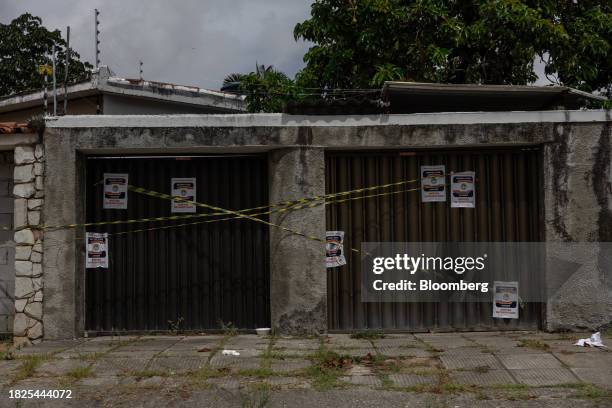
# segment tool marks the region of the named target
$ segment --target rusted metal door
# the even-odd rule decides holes
[[[420,166],[445,164],[447,172],[476,171],[476,209],[450,208],[450,202],[422,203],[418,183],[397,187],[395,191],[413,188],[417,191],[344,202],[327,206],[327,230],[345,230],[345,247],[360,248],[361,242],[371,241],[390,242],[445,242],[454,241],[477,242],[530,242],[541,241],[541,162],[539,149],[531,147],[498,150],[427,150],[396,152],[328,152],[326,159],[326,191],[331,193],[406,180],[418,179]],[[360,292],[360,255],[346,250],[348,265],[328,270],[328,320],[330,330],[378,329],[422,331],[433,329],[440,330],[479,330],[532,329],[541,324],[542,304],[527,304],[520,312],[520,319],[493,319],[490,303],[362,303]]]
[[[220,219],[228,216],[126,225],[91,227],[87,231],[109,233],[109,269],[86,269],[86,329],[100,333],[116,331],[150,331],[174,329],[196,330],[220,328],[222,324],[244,329],[270,326],[269,295],[269,243],[267,226],[242,219],[204,223],[204,221]],[[103,192],[101,182],[104,173],[129,173],[129,184],[169,194],[172,177],[196,177],[197,201],[233,210],[262,206],[268,203],[268,177],[266,156],[256,155],[236,156],[103,158],[90,156],[87,161],[87,222],[136,219],[186,214],[171,214],[171,201],[128,192],[128,210],[103,210]],[[199,207],[198,214],[208,212]]]

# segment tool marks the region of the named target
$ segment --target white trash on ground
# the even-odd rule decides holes
[[[222,353],[222,355],[229,355],[236,356],[240,356],[240,353],[238,351],[234,350],[223,350]]]
[[[586,347],[588,346],[592,347],[596,347],[607,348],[602,342],[600,332],[595,332],[590,338],[584,339],[580,339],[574,344],[577,346]]]

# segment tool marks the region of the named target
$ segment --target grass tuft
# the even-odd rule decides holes
[[[372,340],[381,339],[385,338],[385,334],[383,332],[379,331],[358,331],[360,332],[355,332],[351,333],[350,338],[355,339],[359,339]]]
[[[84,366],[80,367],[77,367],[66,372],[65,376],[66,376],[72,379],[77,380],[84,378],[92,377],[93,376],[92,367],[90,366]]]

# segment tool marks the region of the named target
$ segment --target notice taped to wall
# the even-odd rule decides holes
[[[518,282],[514,281],[510,282],[494,281],[493,318],[506,318],[519,319],[519,307],[518,286]]]
[[[445,165],[435,165],[433,166],[421,166],[421,192],[422,202],[446,202]]]
[[[345,259],[343,246],[344,232],[342,231],[327,231],[326,238],[326,267],[331,268],[341,266],[346,264],[346,259]]]
[[[471,171],[466,171],[462,172],[456,172],[451,175],[451,208],[475,208],[475,172]]]
[[[104,181],[104,186],[103,209],[128,209],[128,174],[118,174],[106,173],[103,175]]]
[[[192,201],[196,201],[196,178],[171,178],[171,195],[174,197],[179,197],[184,200]],[[174,199],[171,203],[171,213],[197,213],[196,204]]]
[[[108,268],[108,233],[96,233],[86,232],[86,268]]]

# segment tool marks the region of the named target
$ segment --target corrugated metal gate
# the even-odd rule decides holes
[[[418,178],[420,165],[445,164],[447,172],[475,170],[476,174],[476,209],[450,208],[450,203],[421,203],[420,191],[411,192],[353,201],[327,207],[327,230],[344,230],[346,247],[360,248],[362,241],[401,242],[447,242],[451,241],[480,242],[541,241],[541,165],[539,148],[515,148],[502,150],[473,150],[390,152],[379,153],[329,152],[326,158],[326,191],[330,193]],[[347,266],[328,270],[328,320],[330,330],[376,329],[417,331],[430,329],[445,330],[534,329],[541,324],[542,304],[528,304],[520,312],[520,319],[491,319],[491,303],[362,303],[360,292],[360,255],[347,251]],[[418,183],[396,187],[396,191],[419,187]]]
[[[230,322],[237,328],[270,327],[269,293],[269,243],[267,226],[246,220],[236,220],[207,223],[201,222],[212,218],[89,228],[88,231],[115,233],[125,231],[200,222],[187,226],[109,236],[110,269],[86,269],[86,330],[101,332],[120,330],[146,331],[170,329],[169,321],[180,322],[180,330],[215,329]],[[135,219],[170,215],[171,202],[129,192],[128,210],[103,210],[102,173],[129,173],[129,184],[170,194],[171,177],[197,177],[197,201],[235,210],[260,206],[268,204],[267,161],[266,156],[238,156],[118,158],[87,158],[87,194],[86,213],[88,222]],[[198,213],[208,212],[198,208]]]

